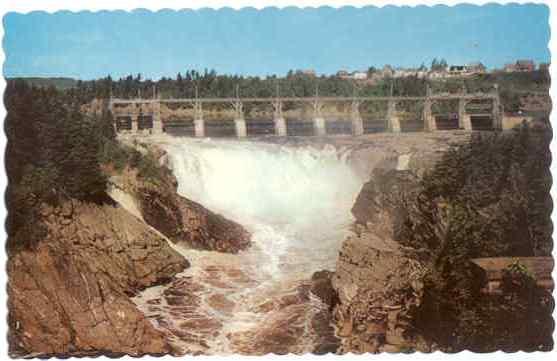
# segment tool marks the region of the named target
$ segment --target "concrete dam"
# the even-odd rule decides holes
[[[340,134],[357,136],[365,134],[383,132],[407,132],[461,129],[466,130],[504,130],[505,119],[498,92],[496,87],[493,91],[485,93],[431,94],[429,88],[426,96],[346,97],[298,97],[240,98],[162,98],[158,97],[129,99],[111,98],[108,107],[114,118],[116,131],[120,133],[143,134],[179,133],[190,137],[235,137],[239,138],[268,135],[285,136],[319,136]]]

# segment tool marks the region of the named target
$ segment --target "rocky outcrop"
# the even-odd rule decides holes
[[[165,154],[162,150],[150,145],[148,149],[161,164],[157,171],[157,181],[150,181],[138,175],[137,169],[128,169],[121,175],[112,178],[113,185],[131,195],[135,200],[140,213],[144,221],[159,231],[175,243],[183,243],[192,248],[232,253],[236,253],[249,247],[251,235],[239,224],[209,210],[199,204],[181,196],[177,192],[177,180],[168,167],[164,165]]]
[[[250,235],[242,226],[219,215],[210,211],[201,205],[178,195],[165,187],[140,187],[137,191],[141,212],[144,220],[175,243],[184,243],[193,248],[223,252],[236,253],[250,246]]]
[[[311,283],[310,292],[317,297],[331,310],[338,304],[338,295],[336,291],[332,285],[332,278],[334,275],[334,273],[330,271],[324,270],[322,271],[318,271],[313,274],[311,279]]]
[[[425,169],[432,166],[441,156],[433,148],[428,151],[419,153],[409,153],[387,157],[376,163],[369,182],[364,185],[353,207],[352,212],[356,219],[354,234],[346,239],[340,251],[335,274],[332,280],[333,287],[338,294],[339,301],[333,312],[338,329],[337,333],[342,339],[342,346],[340,352],[373,353],[384,351],[397,352],[409,349],[418,349],[422,351],[429,351],[429,345],[412,333],[411,314],[421,303],[424,285],[423,278],[429,263],[422,250],[404,246],[400,241],[408,230],[405,223],[420,204],[416,202],[420,189],[419,180]]]
[[[325,307],[320,307],[318,312],[313,315],[312,322],[312,326],[316,333],[319,337],[315,347],[312,353],[319,354],[336,353],[340,345],[340,339],[335,335],[335,331],[333,327],[333,318],[332,312],[334,308],[338,303],[338,295],[332,284],[332,278],[335,274],[330,271],[324,270],[316,272],[312,275],[309,291],[311,296],[316,296]]]
[[[131,301],[130,296],[147,287],[167,282],[177,273],[189,266],[187,261],[170,247],[167,241],[139,220],[120,207],[112,204],[99,204],[68,201],[63,206],[55,208],[45,206],[41,208],[42,219],[47,229],[47,236],[33,249],[13,250],[8,259],[9,327],[10,352],[13,356],[32,355],[122,355],[164,354],[172,351],[161,333],[157,331]]]

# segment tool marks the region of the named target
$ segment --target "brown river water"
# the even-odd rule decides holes
[[[334,270],[338,251],[343,240],[348,234],[353,220],[350,210],[364,181],[351,167],[348,160],[351,151],[329,145],[311,146],[294,146],[235,140],[219,140],[164,137],[154,142],[168,151],[170,165],[178,181],[180,194],[241,224],[252,233],[252,247],[236,255],[187,249],[177,245],[172,246],[191,262],[191,267],[180,274],[170,284],[149,288],[133,300],[157,328],[165,333],[178,354],[246,354],[327,352],[334,349],[336,341],[327,306],[309,291],[311,274],[322,269]]]

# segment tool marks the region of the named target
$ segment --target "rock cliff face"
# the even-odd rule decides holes
[[[431,168],[440,157],[446,144],[438,143],[427,149],[411,150],[402,154],[385,148],[382,160],[375,159],[370,181],[364,185],[351,211],[356,219],[354,234],[345,240],[340,251],[335,274],[332,280],[333,287],[338,294],[339,301],[334,310],[337,333],[342,339],[341,352],[365,353],[370,352],[400,352],[408,348],[429,351],[429,346],[421,339],[412,335],[410,315],[421,302],[423,293],[423,278],[429,263],[422,250],[403,246],[399,241],[408,230],[405,223],[420,204],[416,201],[420,190],[419,180],[425,170]]]
[[[531,271],[504,269],[508,283],[505,291],[491,292],[485,290],[486,273],[479,276],[473,258],[524,257],[544,258],[550,256],[552,247],[550,214],[551,206],[549,191],[551,184],[549,146],[551,134],[536,126],[495,134],[476,133],[467,137],[461,132],[443,132],[413,136],[409,134],[378,135],[371,141],[364,140],[356,144],[351,140],[346,140],[353,169],[370,180],[363,187],[352,209],[356,221],[353,235],[345,240],[340,251],[332,284],[339,300],[333,310],[338,335],[342,339],[339,352],[424,351],[442,350],[449,353],[467,349],[476,352],[489,352],[497,350],[549,350],[553,348],[550,292],[537,285]],[[537,280],[551,277],[547,272]]]
[[[171,191],[166,187],[140,187],[137,191],[141,212],[146,222],[157,229],[175,243],[185,243],[193,248],[223,252],[236,253],[250,246],[250,234],[240,225],[210,211],[197,203],[182,197]]]
[[[169,247],[168,242],[139,220],[117,205],[99,205],[68,200],[63,206],[56,208],[43,206],[41,212],[49,234],[33,249],[25,249],[13,252],[8,259],[9,324],[11,355],[44,355],[129,354],[134,355],[171,353],[170,348],[160,332],[156,330],[130,300],[130,296],[145,288],[166,282],[189,265],[185,259]]]
[[[123,175],[112,178],[112,182],[115,187],[131,195],[143,219],[150,225],[159,231],[175,243],[183,243],[195,249],[211,250],[223,252],[236,253],[249,247],[251,235],[240,225],[223,217],[196,203],[177,194],[177,181],[175,177],[165,164],[165,153],[153,145],[148,148],[160,162],[159,175],[156,181],[147,181],[138,176],[137,169],[128,169]]]
[[[10,352],[12,356],[37,355],[65,356],[74,355],[133,355],[174,353],[164,334],[156,329],[129,298],[146,288],[169,282],[177,274],[189,266],[188,261],[170,247],[168,240],[197,248],[235,253],[250,246],[250,234],[237,224],[209,211],[200,205],[177,195],[177,182],[169,169],[161,164],[150,178],[139,176],[139,167],[128,167],[118,176],[112,176],[112,199],[107,198],[103,204],[69,200],[59,207],[42,206],[40,219],[46,228],[46,237],[40,240],[34,248],[23,248],[10,251],[8,269]],[[158,160],[165,154],[155,149]]]

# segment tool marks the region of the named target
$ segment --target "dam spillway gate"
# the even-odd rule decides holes
[[[333,97],[316,96],[312,97],[226,98],[168,98],[130,99],[110,98],[109,109],[112,114],[116,131],[120,133],[145,134],[159,134],[165,132],[195,137],[242,137],[267,135],[288,136],[322,136],[331,134],[358,135],[381,132],[408,132],[458,129],[467,130],[501,130],[503,114],[498,90],[485,93],[430,94],[429,88],[426,96]]]

